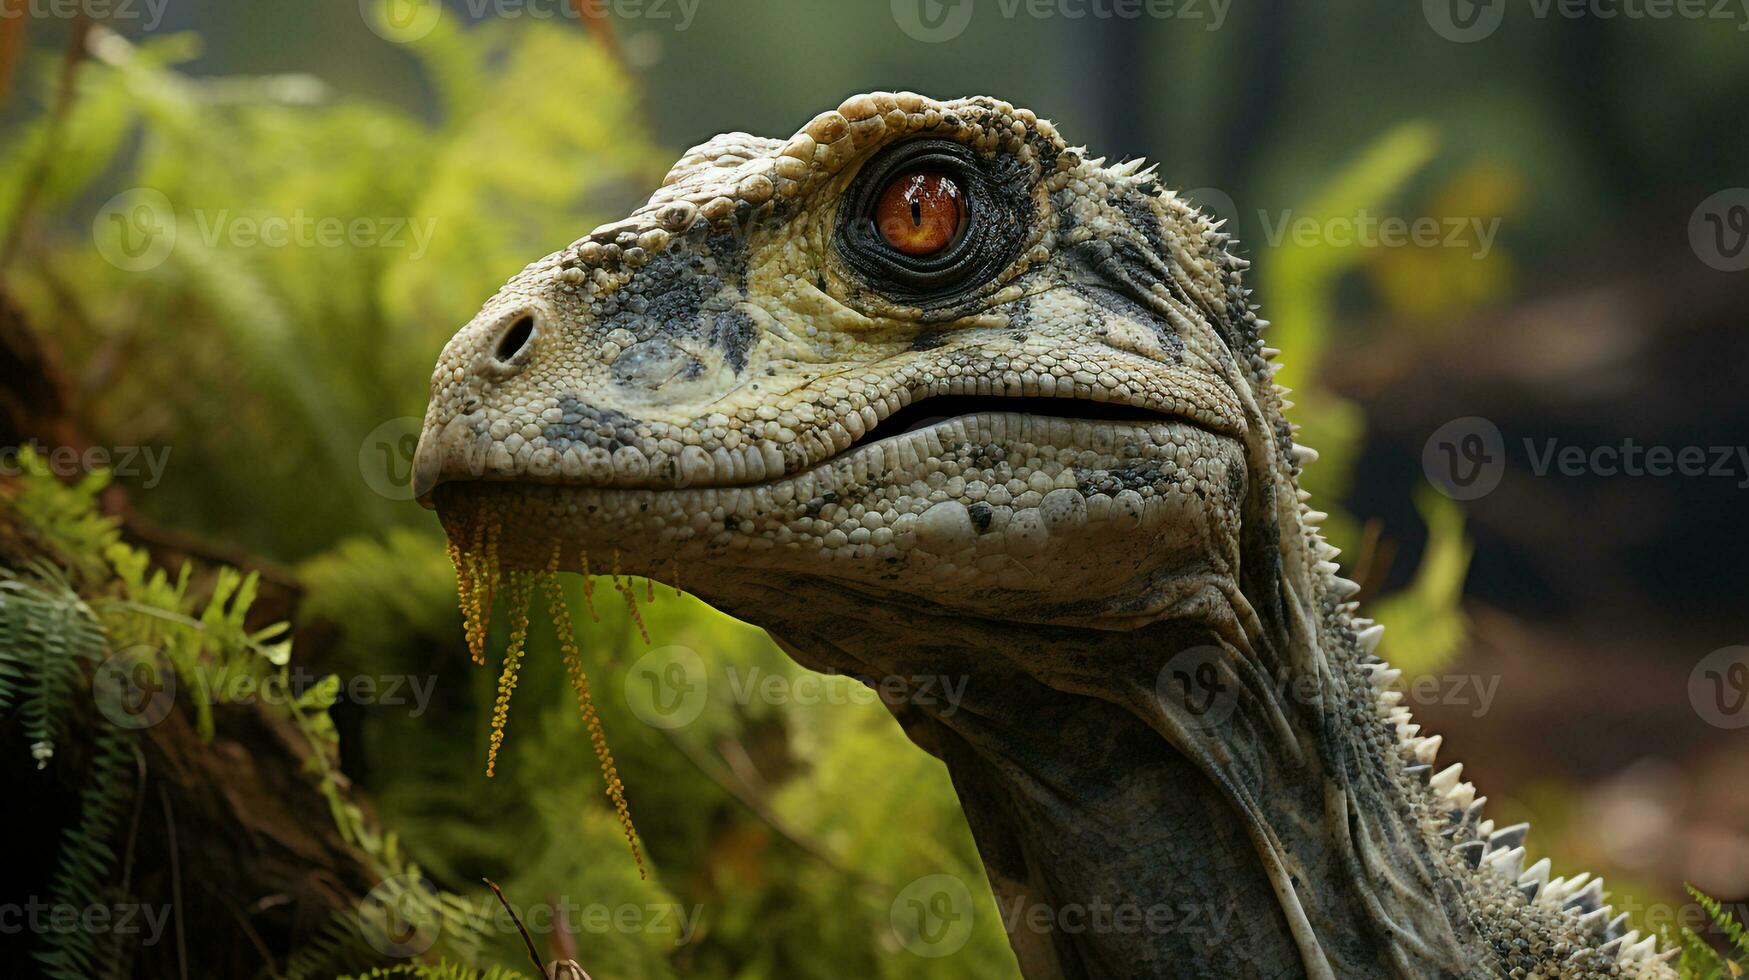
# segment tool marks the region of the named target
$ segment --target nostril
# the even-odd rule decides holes
[[[495,352],[496,361],[508,364],[528,346],[533,334],[535,323],[533,313],[525,313],[513,321],[500,337]]]

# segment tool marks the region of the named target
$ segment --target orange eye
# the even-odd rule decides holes
[[[902,173],[889,182],[876,202],[873,216],[878,232],[886,243],[903,254],[916,257],[925,257],[939,252],[956,241],[965,220],[964,202],[960,185],[952,178],[938,172],[915,170]]]

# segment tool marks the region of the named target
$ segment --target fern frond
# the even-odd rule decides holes
[[[128,733],[102,724],[93,731],[93,756],[84,775],[78,820],[62,827],[58,844],[57,867],[50,890],[50,905],[86,906],[115,890],[111,884],[116,862],[114,842],[134,800],[137,781]],[[122,953],[117,936],[80,930],[46,930],[33,954],[49,980],[83,980],[117,971],[116,957]]]
[[[7,569],[0,569],[0,710],[18,704],[21,724],[39,768],[44,768],[54,752],[55,742],[64,736],[85,666],[93,665],[103,656],[104,636],[94,614],[60,570],[43,563],[34,567],[30,578],[22,578]]]
[[[1728,956],[1716,950],[1701,936],[1684,926],[1681,930],[1676,942],[1681,950],[1681,973],[1690,980],[1734,980],[1745,975],[1744,962],[1749,962],[1749,930],[1715,899],[1690,884],[1685,889],[1707,915],[1710,922],[1725,936],[1732,955]]]

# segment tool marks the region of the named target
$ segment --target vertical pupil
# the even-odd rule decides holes
[[[954,242],[964,220],[964,206],[959,185],[950,177],[927,171],[908,171],[891,180],[882,191],[871,214],[875,231],[892,247],[907,255],[926,256],[939,252]]]

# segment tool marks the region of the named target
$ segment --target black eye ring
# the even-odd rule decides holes
[[[892,145],[863,166],[846,192],[836,225],[840,251],[847,265],[873,287],[897,300],[931,305],[949,301],[1000,273],[1018,252],[1025,194],[1007,186],[991,173],[991,164],[960,143],[939,139],[915,139]],[[883,191],[893,179],[912,170],[938,173],[957,182],[964,206],[963,225],[954,241],[936,253],[920,256],[905,254],[888,243],[876,225],[875,210]]]

